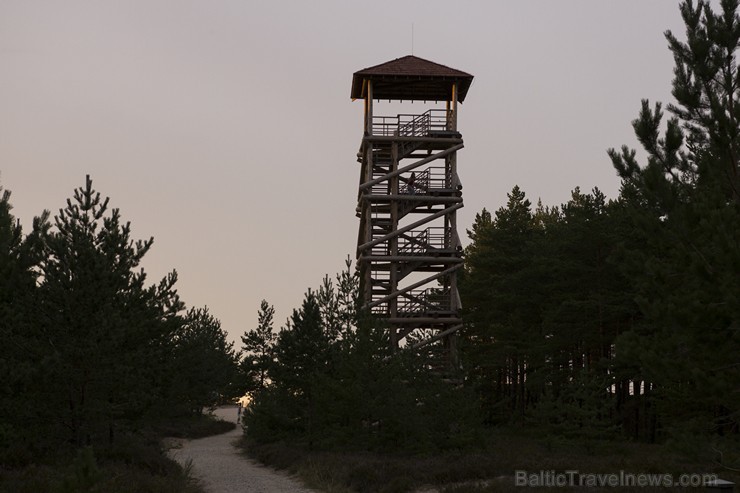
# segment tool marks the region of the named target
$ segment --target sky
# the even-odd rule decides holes
[[[94,185],[131,224],[134,238],[156,240],[142,263],[152,284],[174,269],[179,273],[178,292],[189,307],[207,306],[238,346],[241,333],[255,327],[261,299],[275,305],[277,329],[300,303],[306,290],[342,269],[347,255],[354,257],[359,221],[355,215],[359,167],[356,158],[362,135],[362,102],[349,99],[353,72],[410,54],[471,73],[475,78],[458,117],[466,147],[457,154],[465,207],[457,214],[461,238],[484,207],[493,212],[507,202],[506,194],[518,184],[535,204],[560,205],[577,185],[586,191],[596,187],[615,199],[620,185],[605,150],[625,144],[637,147],[630,123],[637,115],[642,98],[669,103],[673,61],[663,34],[667,29],[682,37],[684,32],[676,0],[641,0],[488,0],[455,2],[432,0],[325,1],[179,0],[0,0],[0,186],[12,192],[13,212],[28,233],[33,217],[48,209],[55,215],[89,173]],[[403,113],[423,113],[423,104],[402,103]]]

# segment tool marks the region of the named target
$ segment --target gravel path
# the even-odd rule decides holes
[[[209,493],[311,493],[313,492],[285,474],[268,468],[248,459],[232,444],[241,437],[242,430],[240,425],[234,430],[223,434],[195,440],[183,441],[181,447],[168,450],[169,456],[184,465],[191,459],[193,465],[192,474],[198,478]],[[227,421],[236,422],[237,410],[234,406],[218,408],[215,412],[216,416]]]

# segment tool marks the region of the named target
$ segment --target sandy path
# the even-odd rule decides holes
[[[232,443],[240,438],[242,430],[240,425],[235,430],[219,435],[182,442],[182,447],[168,450],[169,456],[184,465],[191,459],[193,466],[193,475],[198,478],[209,493],[309,493],[313,492],[283,473],[270,469],[243,456]],[[237,417],[237,409],[233,407],[222,407],[215,410],[216,416],[227,421],[235,422]]]

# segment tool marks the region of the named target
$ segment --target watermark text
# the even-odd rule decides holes
[[[676,487],[699,487],[706,486],[719,478],[714,474],[687,474],[675,475],[668,473],[634,473],[622,471],[615,473],[583,473],[577,470],[556,471],[552,470],[531,471],[517,470],[515,474],[515,486],[528,487],[663,487],[671,488]]]

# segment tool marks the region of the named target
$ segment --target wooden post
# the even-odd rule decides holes
[[[451,90],[452,99],[451,104],[451,119],[450,124],[451,126],[450,131],[457,131],[457,114],[458,104],[457,83],[453,83]]]
[[[366,122],[365,131],[366,135],[372,135],[373,105],[372,97],[373,93],[372,81],[367,80],[367,92],[365,100],[366,104]],[[371,142],[365,141],[364,173],[363,184],[372,180],[373,171],[373,146]],[[372,301],[372,263],[368,261],[364,261],[364,296],[366,304]],[[365,228],[364,237],[366,241],[372,240],[372,203],[368,200],[364,200],[363,215],[365,219]],[[361,256],[365,253],[360,252]],[[361,187],[361,193],[363,192]]]
[[[372,81],[367,80],[363,83],[366,84],[365,109],[365,135],[372,135],[373,111],[373,90]]]
[[[390,204],[391,227],[391,231],[395,231],[398,229],[399,213],[397,200],[392,200]],[[398,291],[398,267],[398,263],[392,263],[390,267],[390,293]],[[398,169],[398,143],[394,142],[391,147],[391,161],[390,172],[395,173]],[[392,324],[390,328],[390,338],[391,350],[395,352],[398,348],[398,327]],[[394,318],[398,317],[398,296],[388,299],[390,317]],[[394,174],[390,180],[390,195],[399,195],[399,174]],[[398,256],[398,236],[389,239],[390,249],[390,256]]]
[[[447,351],[450,370],[454,372],[460,369],[457,339],[457,331],[453,331],[444,338],[444,345]],[[453,211],[445,217],[446,235],[450,235],[446,239],[449,243],[450,247],[455,250],[460,246],[457,234],[457,211]],[[457,270],[448,276],[448,283],[446,287],[449,289],[450,297],[450,308],[453,313],[459,313],[460,308],[457,278]],[[457,170],[456,152],[452,152],[446,159],[446,180],[449,180],[448,186],[451,187],[461,185],[458,183],[453,184],[454,181],[459,180]],[[457,116],[458,104],[457,83],[453,83],[451,92],[452,98],[451,104],[452,112],[451,124],[452,128],[450,130],[457,131]]]

